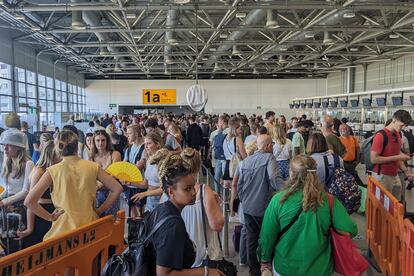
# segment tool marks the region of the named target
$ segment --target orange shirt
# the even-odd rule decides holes
[[[358,141],[357,140],[354,136],[350,136],[347,138],[340,136],[340,140],[345,147],[346,148],[346,152],[342,159],[345,161],[355,161],[356,159],[356,152],[359,147]]]

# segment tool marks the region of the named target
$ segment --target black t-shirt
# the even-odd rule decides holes
[[[166,201],[155,208],[149,218],[149,229],[151,230],[156,224],[159,221],[163,218],[170,215],[177,215],[178,217],[169,219],[155,232],[151,239],[151,242],[155,250],[156,258],[156,264],[160,266],[171,268],[175,270],[187,269],[191,267],[195,260],[195,255],[194,246],[187,233],[184,222],[181,217],[179,210],[170,201]]]

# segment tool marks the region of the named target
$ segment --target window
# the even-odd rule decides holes
[[[47,99],[46,88],[44,87],[40,87],[38,88],[39,90],[39,99]]]
[[[46,87],[46,77],[43,75],[39,74],[38,79],[38,85],[42,87]]]
[[[27,87],[26,92],[27,90],[27,97],[34,98],[36,98],[36,86],[34,85],[29,85],[28,83]]]
[[[36,84],[36,74],[33,72],[26,70],[26,82],[32,84]]]
[[[46,84],[47,88],[52,88],[53,90],[53,78],[49,77],[46,77]]]
[[[15,72],[16,70],[16,80],[20,82],[25,82],[26,80],[25,74],[25,70],[21,68],[17,67],[16,66]]]
[[[0,94],[5,95],[12,95],[12,93],[11,80],[8,80],[0,78]]]
[[[10,96],[0,96],[0,110],[3,112],[8,112],[12,111],[12,97]]]
[[[11,66],[9,64],[1,63],[0,61],[0,78],[8,79],[12,79],[11,72]]]

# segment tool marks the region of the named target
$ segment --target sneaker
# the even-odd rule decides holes
[[[246,263],[239,263],[239,267],[244,267],[249,265]]]

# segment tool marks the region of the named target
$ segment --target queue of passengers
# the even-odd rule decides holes
[[[340,201],[335,199],[331,217],[328,202],[326,164],[333,165],[339,159],[339,166],[355,174],[359,145],[356,139],[350,138],[350,127],[341,123],[336,134],[333,117],[326,115],[320,120],[321,133],[313,130],[313,123],[304,116],[287,121],[283,115],[276,118],[275,113],[270,111],[264,116],[224,115],[164,115],[110,116],[106,113],[103,118],[93,118],[82,142],[80,131],[71,123],[55,134],[54,142],[46,135],[42,136],[36,165],[29,156],[28,137],[15,114],[9,114],[12,119],[0,138],[4,153],[1,182],[4,191],[0,196],[0,207],[20,214],[21,220],[16,238],[11,241],[1,240],[8,254],[75,229],[105,215],[117,213],[125,200],[135,217],[150,211],[149,221],[151,227],[168,215],[180,215],[179,219],[167,220],[151,239],[155,251],[156,275],[206,275],[201,263],[206,256],[203,234],[201,204],[205,207],[208,226],[208,255],[212,260],[221,258],[218,236],[212,233],[221,231],[225,220],[220,210],[222,187],[231,187],[231,215],[238,213],[243,224],[240,246],[240,265],[249,265],[250,275],[259,275],[267,269],[281,275],[331,275],[333,271],[329,233],[330,221],[339,232],[353,236],[357,234],[357,227]],[[400,170],[411,179],[413,175],[403,166],[408,157],[400,155],[391,144],[385,151],[379,152],[377,143],[382,143],[376,134],[373,145],[374,164],[382,164],[383,170],[376,165],[375,175],[389,181],[388,188],[393,191],[398,187],[392,169]],[[104,171],[109,165],[120,160],[130,162],[140,169],[145,179],[140,183],[126,183],[118,181]],[[401,147],[400,130],[411,122],[409,112],[398,110],[384,132],[391,135],[390,141]],[[197,181],[202,164],[214,169],[214,189]],[[208,275],[224,275],[218,269],[209,269]],[[290,224],[291,228],[280,237],[281,232]],[[204,193],[204,202],[200,201],[200,192]]]

